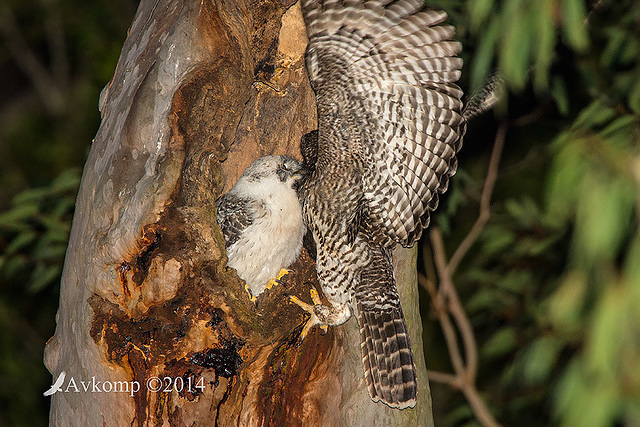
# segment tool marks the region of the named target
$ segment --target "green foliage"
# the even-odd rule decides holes
[[[611,2],[506,0],[446,1],[466,49],[468,86],[480,87],[493,67],[500,68],[512,92],[499,120],[511,122],[492,203],[492,216],[473,247],[453,276],[478,340],[480,360],[477,387],[494,416],[504,425],[562,425],[599,426],[640,424],[640,198],[640,26],[640,4],[631,1]],[[453,182],[453,209],[446,199],[437,221],[448,237],[447,248],[451,254],[477,217],[479,185],[483,181],[495,125],[488,114],[470,124],[459,163],[465,178]],[[436,405],[436,424],[460,426],[475,419],[461,395],[439,406],[436,400],[442,386],[432,383]],[[430,334],[424,346],[430,369],[452,371],[446,362],[431,355],[447,351],[442,339]]]
[[[572,129],[562,134],[555,143],[556,157],[552,170],[549,191],[549,216],[563,224],[575,224],[565,276],[561,278],[558,292],[548,298],[545,316],[549,328],[559,336],[581,337],[575,344],[580,346],[561,378],[557,391],[556,417],[568,425],[601,426],[624,420],[634,423],[640,422],[640,378],[638,369],[640,358],[640,278],[635,272],[639,259],[636,247],[640,241],[639,219],[640,213],[640,116],[621,113],[596,100],[578,116]]]
[[[53,284],[60,276],[69,235],[76,194],[80,179],[80,169],[69,169],[56,178],[49,187],[26,190],[15,197],[11,208],[0,214],[0,236],[3,248],[0,257],[0,280],[5,283],[21,281],[30,293],[36,293]]]
[[[80,172],[78,168],[68,170],[56,178],[49,186],[27,190],[16,196],[10,209],[0,214],[0,281],[2,288],[0,303],[0,328],[4,331],[0,340],[0,373],[2,380],[0,388],[0,420],[2,424],[18,425],[24,423],[24,413],[30,413],[32,423],[45,424],[48,400],[41,395],[52,379],[42,364],[42,352],[44,344],[53,332],[53,320],[57,306],[60,278],[74,207],[76,194],[80,179]]]
[[[476,0],[472,1],[436,0],[427,4],[448,11],[452,22],[457,28],[459,37],[465,45],[473,48],[466,50],[470,88],[474,90],[482,87],[487,77],[496,66],[512,89],[520,93],[530,82],[538,92],[545,92],[549,89],[552,66],[563,52],[558,49],[560,44],[579,53],[585,51],[591,46],[590,35],[584,23],[587,15],[584,0],[564,0],[560,1],[546,0]]]

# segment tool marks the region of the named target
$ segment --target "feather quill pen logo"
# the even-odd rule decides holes
[[[56,393],[57,392],[63,392],[62,387],[61,387],[64,382],[66,376],[66,372],[62,371],[54,383],[48,390],[43,393],[44,396],[50,396]]]

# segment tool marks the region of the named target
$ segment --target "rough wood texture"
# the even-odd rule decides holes
[[[420,383],[419,402],[415,409],[400,411],[370,401],[364,384],[355,319],[323,336],[315,331],[298,347],[296,339],[305,315],[285,298],[285,291],[309,300],[308,286],[315,281],[315,265],[305,252],[293,268],[296,273],[286,277],[287,289],[275,288],[260,298],[257,308],[250,303],[234,270],[227,270],[222,237],[215,221],[215,199],[229,188],[252,159],[272,153],[298,155],[300,136],[315,128],[315,100],[304,71],[305,29],[298,6],[291,7],[291,0],[254,2],[243,0],[196,1],[142,0],[114,75],[101,97],[102,123],[94,142],[83,175],[64,269],[56,333],[45,350],[45,363],[56,379],[61,371],[68,373],[63,391],[72,377],[81,391],[53,394],[50,419],[52,425],[214,425],[432,425],[431,407],[422,349],[413,251],[399,250],[398,284],[416,352]],[[146,381],[153,376],[195,381],[204,377],[205,391],[149,392]],[[79,382],[93,379],[103,382],[138,381],[142,387],[137,393],[84,392]]]

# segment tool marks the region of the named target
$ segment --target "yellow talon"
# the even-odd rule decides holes
[[[274,278],[273,278],[269,280],[266,286],[266,289],[270,289],[279,282],[276,281],[278,280]]]
[[[313,313],[313,306],[304,302],[297,297],[295,296],[289,296],[290,300],[291,301],[299,306],[305,311],[311,313]]]
[[[323,304],[316,289],[312,287],[310,290],[311,297],[315,305]],[[320,325],[321,330],[322,328],[322,333],[325,334],[328,332],[328,326],[326,325]]]
[[[250,288],[248,284],[245,284],[245,290],[248,294],[249,296],[249,300],[255,303],[256,302],[256,298],[252,293]]]
[[[309,332],[315,325],[319,325],[323,332],[323,334],[326,334],[328,330],[328,326],[319,323],[314,311],[314,306],[322,304],[321,300],[318,293],[316,289],[312,287],[310,291],[311,297],[313,301],[314,305],[311,305],[304,302],[295,296],[289,296],[290,301],[294,303],[300,307],[305,311],[311,314],[311,318],[307,321],[300,335],[300,342],[302,342]]]
[[[292,270],[287,270],[289,269],[282,268],[278,274],[277,273],[276,280],[279,280],[287,274],[292,272]]]
[[[271,289],[274,285],[279,284],[281,279],[287,274],[291,273],[292,271],[293,270],[284,269],[284,268],[280,270],[280,271],[276,276],[276,277],[269,280],[266,286],[266,289]]]
[[[299,339],[300,341],[299,340],[300,344],[305,339],[309,332],[315,325],[310,321],[308,321],[301,332]]]
[[[314,304],[321,304],[321,300],[317,291],[315,288],[311,288],[310,290],[310,294]]]

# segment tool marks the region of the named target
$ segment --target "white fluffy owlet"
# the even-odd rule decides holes
[[[284,156],[266,156],[255,160],[245,171],[231,190],[217,200],[218,222],[224,235],[228,259],[228,266],[237,270],[238,276],[246,282],[251,293],[255,297],[262,293],[270,280],[275,278],[281,270],[293,263],[300,254],[305,229],[302,218],[302,209],[296,191],[305,171],[298,160]]]

